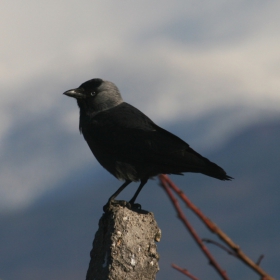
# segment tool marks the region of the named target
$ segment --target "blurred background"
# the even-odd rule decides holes
[[[231,182],[223,182],[198,174],[171,177],[199,208],[217,224],[256,262],[261,253],[266,255],[260,265],[275,278],[280,278],[279,170],[280,156],[280,32],[280,1],[179,1],[80,1],[42,0],[10,1],[2,0],[0,14],[1,56],[0,150],[0,280],[29,279],[85,279],[91,246],[102,212],[102,206],[121,183],[101,167],[94,158],[78,130],[79,112],[75,100],[61,95],[64,91],[77,87],[86,80],[97,77],[112,81],[118,86],[125,101],[140,109],[159,125],[181,137],[193,148],[224,168],[235,180]],[[155,178],[146,185],[138,199],[143,208],[154,213],[163,236],[158,248],[161,258],[157,279],[187,279],[171,267],[171,262],[183,267],[201,279],[217,279],[218,277],[177,218],[172,206]],[[254,272],[226,253],[210,245],[210,249],[232,280],[260,279]],[[215,239],[186,209],[186,213],[202,237]],[[130,199],[138,184],[132,184],[119,198]]]

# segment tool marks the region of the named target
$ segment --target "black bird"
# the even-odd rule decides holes
[[[110,197],[107,205],[113,202],[120,192],[133,181],[140,181],[140,185],[129,203],[133,205],[140,191],[150,178],[160,174],[173,174],[182,175],[183,172],[190,172],[201,173],[222,180],[232,180],[222,168],[205,158],[189,147],[190,146],[178,137],[158,126],[143,113],[131,105],[124,102],[117,87],[111,82],[97,78],[85,82],[75,89],[69,90],[63,93],[68,96],[76,98],[80,111],[80,117],[79,128],[95,157],[101,165],[118,179],[125,181],[119,189]]]

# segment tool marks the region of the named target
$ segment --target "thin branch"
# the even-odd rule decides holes
[[[262,256],[261,254],[256,263],[258,265],[260,265],[261,262],[264,257],[263,253]]]
[[[202,241],[210,244],[213,244],[225,251],[230,255],[234,256],[234,257],[238,258],[238,257],[235,251],[233,251],[227,247],[213,240],[204,238],[203,240],[202,238]]]
[[[230,255],[231,255],[239,259],[239,257],[236,252],[233,251],[229,248],[213,240],[204,238],[203,240],[202,238],[202,241],[210,244],[213,244],[225,251]],[[263,253],[262,256],[261,254],[256,262],[256,265],[260,266],[260,263],[264,257]]]
[[[252,269],[266,280],[275,280],[274,278],[267,273],[259,266],[247,256],[245,254],[240,248],[240,247],[231,240],[220,228],[202,213],[200,209],[198,209],[176,185],[171,181],[167,175],[160,175],[159,178],[161,182],[163,181],[166,182],[169,186],[171,188],[175,191],[186,204],[205,224],[208,228],[210,230],[214,233],[234,251],[237,255],[240,260]]]
[[[222,270],[221,268],[214,258],[211,254],[207,247],[204,245],[202,241],[198,235],[185,216],[179,205],[178,201],[173,194],[171,190],[167,184],[166,180],[163,178],[161,181],[161,183],[173,204],[177,212],[178,216],[182,221],[185,225],[193,238],[207,258],[208,258],[209,262],[215,269],[221,277],[225,280],[229,280],[228,275],[227,277],[226,271]],[[160,175],[160,179],[162,176],[164,175]]]
[[[190,279],[195,280],[199,280],[199,279],[191,274],[188,270],[181,268],[178,266],[174,264],[172,264],[172,267],[182,273],[190,278]]]

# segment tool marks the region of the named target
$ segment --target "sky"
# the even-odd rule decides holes
[[[140,109],[159,124],[171,123],[184,119],[194,121],[222,109],[230,112],[222,125],[230,130],[253,121],[267,114],[279,111],[280,97],[280,34],[279,1],[164,1],[63,1],[59,0],[39,1],[12,1],[2,0],[0,14],[1,27],[0,76],[1,97],[0,110],[0,172],[1,180],[0,199],[1,209],[13,209],[26,206],[40,196],[46,188],[65,177],[79,165],[91,162],[92,158],[78,133],[78,111],[75,103],[61,94],[68,89],[77,87],[86,80],[97,77],[112,81],[117,84],[125,100]]]

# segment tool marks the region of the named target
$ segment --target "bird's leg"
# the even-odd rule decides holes
[[[114,202],[116,197],[133,181],[127,180],[118,188],[118,189],[109,199],[106,205],[103,206],[103,209],[105,213],[109,208],[111,203],[112,204]]]
[[[137,190],[132,198],[129,202],[131,205],[131,206],[135,205],[135,201],[140,192],[144,186],[147,182],[149,180],[145,179],[142,179],[140,184]],[[139,204],[138,208],[141,208],[141,205]]]

